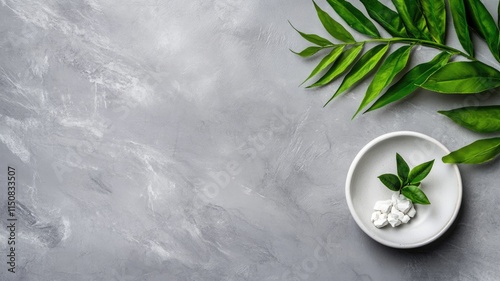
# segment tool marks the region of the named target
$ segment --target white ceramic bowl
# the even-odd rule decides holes
[[[413,248],[422,246],[436,240],[451,226],[459,211],[462,198],[462,182],[457,165],[444,164],[440,158],[449,153],[448,149],[438,141],[424,134],[407,131],[400,131],[386,134],[376,138],[370,142],[357,154],[350,167],[346,182],[346,198],[351,213],[358,226],[368,235],[375,240],[385,245],[396,248]],[[421,163],[435,159],[434,165],[430,173],[422,182],[422,188],[431,203],[430,205],[416,205],[417,214],[409,223],[394,228],[389,225],[378,230],[370,221],[375,201],[390,199],[394,192],[385,187],[377,177],[385,173],[397,174],[396,165],[396,153],[400,154],[407,162],[411,168]]]

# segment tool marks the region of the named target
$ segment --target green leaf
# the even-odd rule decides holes
[[[387,58],[380,67],[378,71],[375,75],[366,92],[365,96],[356,112],[353,117],[357,115],[363,108],[376,98],[385,87],[391,83],[394,78],[406,65],[409,58],[410,52],[413,45],[401,47],[397,50],[388,56]]]
[[[347,24],[354,29],[359,32],[368,36],[375,38],[380,38],[380,34],[375,26],[363,13],[347,1],[343,0],[326,0],[332,7]]]
[[[346,70],[356,58],[363,48],[364,44],[360,44],[348,50],[343,52],[328,71],[326,72],[324,76],[320,78],[317,82],[307,87],[308,88],[316,87],[325,85],[331,82]]]
[[[392,2],[396,8],[405,26],[407,31],[415,38],[430,40],[429,32],[426,23],[425,19],[419,6],[417,0],[392,0]]]
[[[410,170],[408,165],[404,159],[402,158],[400,154],[396,153],[397,172],[399,177],[403,183],[406,183],[407,180],[409,175]]]
[[[496,60],[500,62],[500,56],[498,46],[499,35],[499,31],[497,25],[494,20],[492,16],[485,7],[480,0],[465,0],[472,22],[473,27],[483,39],[485,39],[490,50]]]
[[[289,23],[295,31],[297,31],[302,37],[308,41],[317,45],[322,46],[334,45],[333,43],[326,39],[317,35],[313,34],[307,34],[302,32],[298,30],[289,22]]]
[[[500,31],[498,36],[497,43],[498,41],[497,47],[499,51],[500,49]],[[499,17],[500,19],[500,14]]]
[[[498,33],[497,44],[497,51],[498,49],[500,53],[500,32]],[[497,57],[497,61],[499,61],[500,63],[500,61]],[[500,19],[500,15],[499,13],[499,17]],[[499,55],[500,57],[500,54]]]
[[[500,138],[496,138],[484,139],[476,141],[466,146],[443,157],[442,160],[445,163],[455,163],[474,164],[478,164],[483,163],[489,161],[493,159],[500,154]]]
[[[420,84],[427,80],[430,75],[447,63],[451,56],[448,52],[442,52],[429,62],[417,65],[409,71],[397,82],[390,87],[367,111],[367,112],[375,110],[396,101],[404,98],[414,92],[418,88],[418,84]]]
[[[396,175],[392,174],[383,174],[378,177],[381,182],[388,188],[391,190],[395,191],[399,191],[401,187],[402,184],[400,180]]]
[[[420,182],[428,175],[432,168],[434,161],[435,160],[431,160],[431,161],[423,163],[417,166],[412,169],[411,170],[408,177],[408,182],[411,184],[415,184]]]
[[[457,36],[461,44],[464,49],[469,55],[474,56],[474,49],[473,44],[470,37],[465,8],[464,0],[449,0],[449,5],[451,13],[453,20],[453,22]]]
[[[421,189],[416,186],[411,185],[404,187],[401,191],[401,193],[407,198],[412,201],[413,204],[421,204],[426,205],[430,204],[429,200],[425,194]]]
[[[360,0],[365,7],[370,17],[378,23],[390,34],[394,37],[408,37],[405,27],[399,15],[395,12],[386,6],[381,3],[377,0]]]
[[[323,58],[320,62],[314,69],[305,81],[302,82],[301,85],[317,74],[321,71],[328,67],[330,65],[335,62],[335,61],[341,54],[344,48],[344,46],[337,46],[339,47],[334,47],[330,53]]]
[[[447,94],[465,94],[478,93],[495,88],[500,86],[500,72],[497,70],[485,64],[478,61],[467,62],[462,61],[458,62],[453,62],[446,65],[441,68],[434,73],[420,86],[426,89],[436,92]]]
[[[500,51],[500,33],[499,31],[498,42],[497,47]],[[499,17],[500,19],[500,14]]]
[[[321,47],[312,46],[310,47],[309,47],[300,52],[296,52],[292,50],[289,50],[292,52],[302,57],[309,57],[315,54],[319,51],[325,48]]]
[[[359,59],[346,76],[342,82],[340,86],[336,92],[324,106],[325,106],[334,98],[339,95],[362,79],[372,70],[374,69],[389,48],[389,44],[381,44],[374,47],[368,51]]]
[[[339,23],[332,18],[329,14],[325,12],[313,1],[315,7],[319,18],[323,25],[326,30],[335,38],[339,40],[344,42],[351,43],[355,42],[355,41],[351,34]]]
[[[446,8],[444,0],[419,0],[422,11],[425,18],[430,35],[435,42],[442,44],[444,44],[445,40],[446,28]]]
[[[495,106],[466,107],[464,107],[451,110],[447,111],[437,111],[440,113],[448,117],[456,123],[470,130],[477,132],[483,133],[487,133],[500,132],[500,106]]]

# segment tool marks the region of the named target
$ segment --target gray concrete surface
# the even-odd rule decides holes
[[[480,137],[453,124],[435,111],[474,104],[500,103],[494,93],[470,97],[443,96],[423,91],[396,105],[350,120],[362,97],[367,80],[326,108],[321,107],[338,86],[339,82],[315,91],[297,87],[318,60],[301,59],[287,50],[299,50],[309,45],[288,25],[287,20],[303,31],[325,35],[310,1],[246,1],[240,0],[180,1],[89,0],[59,1],[3,0],[0,5],[0,179],[1,183],[0,280],[356,280],[499,280],[500,218],[496,213],[500,199],[497,162],[488,165],[461,167],[464,186],[463,208],[454,227],[443,239],[426,248],[406,251],[387,248],[370,239],[356,226],[345,203],[344,184],[349,165],[357,153],[369,140],[390,131],[411,130],[431,135],[453,150]],[[8,272],[7,181],[8,166],[16,168],[16,274]],[[427,48],[414,48],[411,64],[416,65],[436,53]],[[477,44],[479,56],[498,67],[483,44]],[[486,2],[491,11],[496,11],[496,1]],[[458,47],[452,31],[448,41]],[[317,3],[331,12],[325,0]]]

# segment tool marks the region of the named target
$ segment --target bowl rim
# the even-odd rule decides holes
[[[454,164],[450,164],[453,168],[457,177],[458,187],[458,195],[454,210],[452,215],[444,227],[439,232],[425,240],[417,243],[403,244],[399,244],[379,237],[373,234],[373,231],[367,229],[364,225],[354,209],[353,203],[350,191],[350,187],[354,171],[358,163],[365,153],[377,144],[391,138],[403,136],[408,136],[420,138],[432,142],[447,153],[451,153],[442,143],[431,137],[422,133],[411,131],[396,131],[381,135],[372,140],[361,149],[355,157],[349,168],[346,180],[345,187],[346,200],[351,214],[358,226],[371,238],[384,245],[395,248],[404,249],[408,249],[420,247],[428,244],[436,240],[444,234],[452,225],[458,215],[462,201],[462,181],[458,165]]]

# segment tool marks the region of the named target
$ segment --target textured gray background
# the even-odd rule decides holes
[[[466,98],[422,92],[396,105],[350,120],[362,97],[367,81],[323,110],[322,105],[337,87],[339,82],[319,90],[305,90],[297,85],[308,75],[316,61],[300,59],[287,49],[299,50],[308,45],[286,22],[290,19],[298,29],[325,35],[310,1],[177,0],[165,1],[106,0],[44,1],[1,0],[0,13],[0,180],[5,188],[7,165],[16,166],[18,177],[17,274],[6,272],[6,189],[1,188],[0,280],[415,280],[498,280],[500,251],[500,217],[495,214],[500,197],[498,170],[500,163],[461,168],[464,186],[463,208],[453,230],[431,247],[409,251],[395,250],[374,242],[357,227],[348,210],[343,189],[348,167],[358,151],[373,138],[390,131],[413,130],[430,135],[454,150],[479,137],[456,126],[435,112],[439,109],[500,102],[492,93]],[[412,66],[435,54],[424,47],[413,50]],[[480,58],[491,61],[491,56],[483,44],[478,44]],[[486,1],[490,11],[496,11],[497,1]],[[331,13],[324,0],[317,3]],[[449,41],[457,47],[453,32]]]

